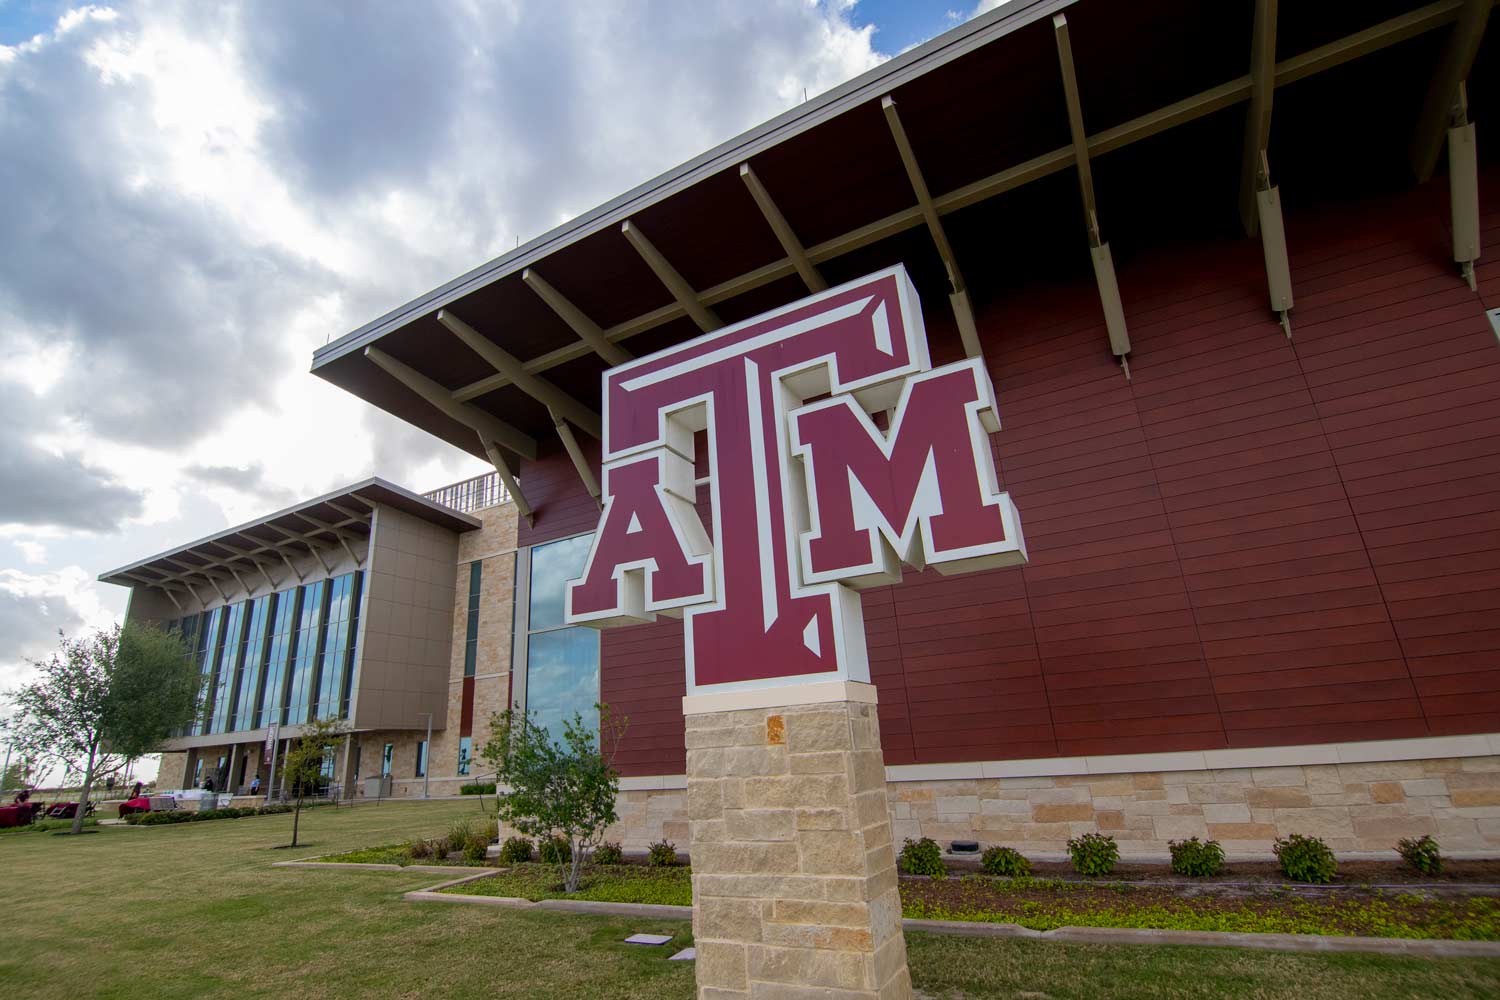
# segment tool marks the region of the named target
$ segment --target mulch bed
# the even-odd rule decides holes
[[[1459,894],[1418,888],[1399,890],[1299,886],[1289,891],[1278,885],[1132,885],[1107,880],[1079,881],[1012,880],[961,874],[944,879],[901,878],[900,889],[905,915],[941,919],[1015,923],[1042,930],[1063,926],[1153,927],[1169,929],[1500,940],[1500,896]]]
[[[1094,883],[1127,882],[1190,882],[1195,885],[1222,883],[1250,883],[1281,886],[1289,882],[1275,861],[1229,861],[1220,875],[1210,878],[1187,878],[1172,871],[1168,864],[1117,864],[1112,874],[1101,879],[1078,875],[1067,861],[1032,861],[1032,877],[1038,879],[1056,879]],[[1500,887],[1500,860],[1445,860],[1442,875],[1430,876],[1415,872],[1400,861],[1340,859],[1333,885],[1426,885],[1452,883],[1485,884]],[[968,874],[982,871],[978,860],[944,858],[951,874]]]

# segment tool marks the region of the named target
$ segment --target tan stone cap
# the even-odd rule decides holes
[[[876,688],[873,684],[841,680],[793,682],[770,687],[683,696],[683,715],[693,715],[720,712],[839,702],[877,704]]]

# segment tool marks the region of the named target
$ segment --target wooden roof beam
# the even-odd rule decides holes
[[[599,414],[543,377],[527,372],[519,359],[479,332],[448,309],[437,312],[437,320],[464,344],[481,357],[497,371],[506,375],[517,388],[597,439],[602,439],[602,421]]]
[[[807,255],[806,250],[750,164],[746,162],[740,165],[739,174],[776,237],[788,259],[792,262],[811,293],[825,291],[829,285]]]
[[[1084,127],[1066,16],[1059,12],[1053,20],[1068,119],[1091,255],[1111,349],[1119,359],[1126,378],[1130,377],[1128,357],[1131,348],[1116,276],[1107,242],[1103,241],[1099,227],[1093,187],[1087,134]]]
[[[493,442],[480,435],[481,444],[500,478],[507,488],[520,516],[525,517],[529,526],[534,523],[534,515],[531,507],[521,490],[500,448]]]
[[[918,208],[933,240],[947,273],[951,290],[949,297],[966,356],[982,357],[983,353],[977,330],[977,326],[962,273],[913,149],[900,118],[894,98],[887,94],[880,103],[918,204]]]
[[[1270,178],[1261,174],[1270,135],[1275,84],[1275,64],[1277,0],[1257,0],[1252,30],[1250,69],[1251,90],[1241,162],[1240,193],[1240,210],[1242,223],[1248,235],[1255,236],[1259,231],[1256,192],[1270,187]]]
[[[1417,121],[1410,152],[1411,166],[1419,183],[1425,183],[1433,174],[1447,129],[1452,125],[1462,126],[1466,120],[1455,120],[1455,114],[1466,119],[1459,88],[1466,81],[1482,40],[1494,0],[1464,0],[1455,24],[1448,36],[1431,80]]]
[[[534,461],[538,453],[536,440],[518,429],[471,404],[455,400],[450,391],[438,383],[376,347],[365,347],[364,355],[411,391],[454,420],[471,428],[508,449]]]
[[[634,355],[626,349],[611,341],[603,329],[549,283],[533,268],[526,268],[521,275],[522,281],[546,303],[579,337],[581,341],[613,367],[633,359]]]
[[[706,333],[723,327],[722,321],[701,299],[698,293],[665,258],[634,221],[628,219],[622,224],[621,232],[676,300],[689,317]]]
[[[1283,87],[1455,22],[1464,0],[1438,0],[1276,63],[1275,85]],[[1091,156],[1102,156],[1250,99],[1252,81],[1248,73],[1089,136],[1086,145]],[[1019,163],[932,198],[940,216],[969,207],[1059,172],[1075,162],[1075,150],[1071,144]],[[819,265],[925,223],[920,207],[905,208],[805,249],[810,262]],[[700,291],[697,296],[705,305],[715,305],[798,273],[792,261],[784,257]],[[676,301],[607,328],[603,334],[612,343],[618,343],[687,315]],[[585,355],[591,348],[579,341],[527,360],[523,366],[531,373],[543,372]],[[452,391],[453,398],[464,402],[511,383],[498,373]]]

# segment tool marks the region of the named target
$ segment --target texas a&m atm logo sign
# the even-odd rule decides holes
[[[992,386],[982,362],[973,359],[933,369],[916,292],[903,267],[898,266],[613,369],[604,375],[603,509],[583,577],[567,587],[567,621],[598,626],[633,624],[679,613],[685,621],[688,692],[746,689],[806,681],[869,679],[859,588],[897,582],[904,564],[953,574],[1025,562],[1019,515],[996,483],[988,434],[999,429]],[[696,512],[695,434],[705,432],[712,517],[712,538]]]

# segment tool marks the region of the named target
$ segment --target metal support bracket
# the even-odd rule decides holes
[[[1447,133],[1453,248],[1454,259],[1471,291],[1478,291],[1473,263],[1480,257],[1481,249],[1477,157],[1475,125],[1467,120],[1466,90],[1460,85],[1452,116],[1452,124]]]
[[[1256,207],[1267,277],[1271,308],[1278,316],[1288,342],[1293,338],[1289,315],[1294,303],[1284,225],[1278,188],[1270,184],[1270,173],[1266,152],[1261,149],[1259,157],[1260,166],[1257,172]]]

